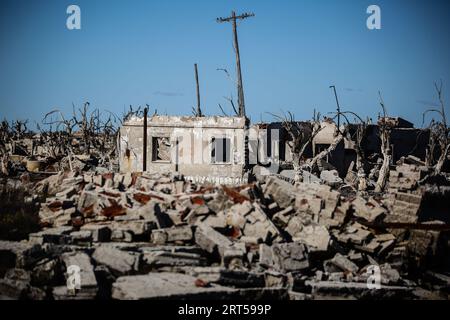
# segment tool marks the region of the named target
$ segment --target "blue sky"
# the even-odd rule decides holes
[[[311,119],[314,108],[324,114],[335,110],[335,100],[329,85],[336,85],[342,107],[375,119],[380,111],[377,92],[381,89],[389,114],[403,117],[421,126],[422,112],[437,101],[433,81],[442,79],[444,83],[444,97],[450,105],[450,1],[416,0],[282,0],[278,1],[258,0],[167,0],[163,1],[45,0],[36,1],[2,0],[0,4],[0,118],[40,120],[45,113],[55,108],[71,113],[73,103],[77,106],[88,100],[93,107],[121,114],[130,104],[136,106],[148,104],[160,113],[189,115],[196,102],[193,64],[198,62],[203,112],[210,115],[219,114],[218,102],[230,112],[225,96],[236,95],[234,85],[219,68],[227,68],[234,77],[235,72],[231,25],[215,23],[215,17],[229,15],[233,9],[239,12],[252,11],[257,15],[240,23],[238,27],[247,113],[253,121],[272,120],[267,112],[278,113],[289,110],[299,119]],[[381,7],[382,30],[371,30],[366,27],[367,7],[374,3]],[[72,3],[81,7],[81,30],[67,30],[66,25],[66,9]]]

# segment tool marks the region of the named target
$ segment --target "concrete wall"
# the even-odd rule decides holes
[[[391,133],[390,141],[393,147],[393,161],[395,162],[399,160],[402,156],[406,156],[410,154],[415,156],[425,161],[426,154],[426,150],[428,145],[429,139],[429,131],[425,130],[406,128],[400,128],[398,129],[393,129]]]
[[[243,182],[244,168],[247,162],[245,152],[246,119],[242,117],[194,117],[172,116],[154,116],[148,118],[147,139],[147,171],[161,173],[178,172],[195,181],[208,181],[214,183],[221,183],[230,184]],[[143,118],[132,118],[124,124],[120,131],[120,172],[126,172],[143,171]],[[211,156],[213,138],[217,139],[224,138],[229,139],[229,163],[214,163]],[[171,146],[169,161],[157,161],[153,156],[155,147],[153,139],[162,137],[168,137]]]
[[[316,135],[313,140],[313,148],[314,156],[316,153],[316,145],[331,145],[335,138],[336,127],[336,123],[325,122],[325,121],[320,123],[321,127],[321,129]]]

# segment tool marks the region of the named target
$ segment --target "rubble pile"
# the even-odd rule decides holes
[[[427,214],[427,199],[448,196],[448,189],[442,187],[438,190],[418,183],[423,178],[419,165],[402,164],[390,172],[390,188],[385,196],[341,192],[343,181],[329,185],[316,182],[298,182],[294,184],[274,176],[249,184],[232,187],[192,183],[177,175],[164,175],[147,173],[69,172],[51,176],[34,185],[36,194],[46,194],[39,210],[41,230],[30,234],[25,241],[0,241],[0,298],[27,299],[189,299],[207,298],[228,299],[234,298],[249,299],[265,298],[280,299],[377,298],[449,298],[449,221]]]

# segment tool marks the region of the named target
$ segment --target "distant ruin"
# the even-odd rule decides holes
[[[272,174],[282,174],[293,177],[292,168],[293,154],[287,143],[291,139],[282,124],[278,122],[250,124],[248,119],[241,117],[210,116],[206,117],[184,116],[164,116],[154,115],[148,119],[147,140],[143,140],[144,130],[144,118],[135,117],[125,122],[119,132],[119,165],[121,173],[143,171],[144,165],[143,149],[147,149],[146,166],[148,172],[176,172],[195,182],[209,182],[221,184],[240,184],[252,181],[253,169]],[[417,129],[409,122],[401,118],[389,118],[393,124],[390,136],[390,143],[392,152],[391,165],[403,157],[413,156],[424,162],[428,151],[429,130]],[[350,136],[343,139],[326,157],[325,161],[338,172],[343,179],[352,169],[357,157],[355,143],[350,137],[354,136],[360,124],[349,124],[348,128]],[[311,158],[330,147],[336,135],[337,127],[333,121],[321,121],[321,128],[315,136],[303,155],[305,159]],[[362,148],[366,158],[371,159],[365,171],[369,171],[377,165],[377,159],[381,154],[381,142],[377,124],[368,124],[363,139]],[[305,127],[305,136],[313,133]],[[263,169],[270,166],[270,171]]]

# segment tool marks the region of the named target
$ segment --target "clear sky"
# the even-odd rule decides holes
[[[444,0],[278,0],[194,0],[134,1],[78,0],[0,0],[0,118],[40,120],[45,113],[55,108],[71,113],[73,103],[77,106],[88,100],[93,107],[121,114],[125,107],[149,104],[163,114],[191,114],[191,109],[196,103],[194,72],[193,64],[198,62],[203,110],[207,115],[220,114],[218,102],[229,112],[231,110],[224,96],[237,95],[233,82],[216,68],[227,68],[234,78],[235,68],[231,24],[217,24],[214,18],[228,16],[233,9],[239,12],[252,11],[257,15],[240,23],[238,27],[247,113],[253,121],[272,120],[267,112],[278,113],[289,110],[299,119],[311,119],[314,108],[325,114],[335,109],[334,96],[329,86],[336,85],[342,107],[375,119],[380,110],[377,91],[381,89],[389,114],[403,117],[421,126],[422,112],[437,101],[433,84],[435,80],[443,79],[448,114],[450,102],[450,1]],[[380,5],[382,30],[370,30],[366,28],[367,7],[372,4]],[[66,29],[67,8],[71,3],[81,7],[81,30]]]

